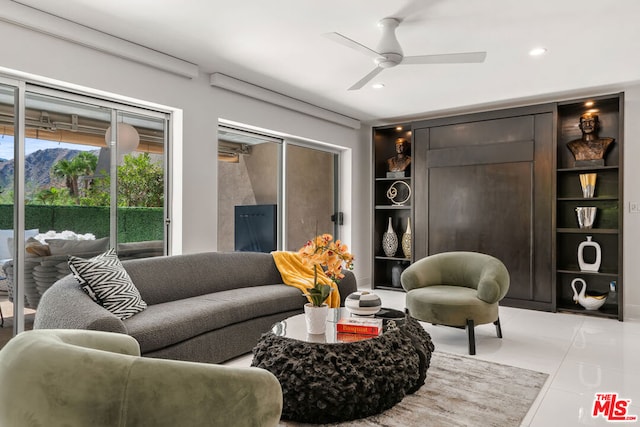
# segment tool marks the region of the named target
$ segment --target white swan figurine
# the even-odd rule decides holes
[[[600,308],[605,302],[607,298],[608,293],[603,293],[592,291],[586,291],[586,282],[580,278],[576,278],[570,283],[574,293],[573,300],[578,303],[582,306],[587,310],[596,310]],[[580,282],[582,285],[580,292],[576,291],[576,282]]]

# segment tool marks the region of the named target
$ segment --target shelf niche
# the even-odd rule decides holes
[[[558,104],[557,115],[556,222],[556,247],[555,290],[556,310],[623,320],[622,240],[623,186],[621,169],[623,150],[623,94],[600,97],[576,100]],[[590,110],[598,116],[599,128],[595,131],[599,138],[609,137],[614,139],[605,153],[602,164],[584,165],[577,161],[567,144],[582,137],[582,131],[579,126],[581,115]],[[599,310],[586,310],[574,301],[571,283],[576,277],[586,281],[588,291],[609,292],[606,303]],[[588,237],[600,245],[602,260],[599,272],[584,272],[579,270],[577,257],[578,245]],[[575,208],[581,206],[592,206],[598,208],[592,229],[579,229]],[[596,173],[594,198],[583,198],[579,174]],[[610,291],[613,286],[615,292]]]
[[[412,179],[413,159],[413,145],[411,124],[405,124],[373,128],[373,151],[374,173],[373,179],[374,209],[373,246],[373,288],[403,291],[399,281],[399,275],[412,261],[411,257],[405,257],[402,247],[402,237],[406,230],[409,220],[413,228],[413,183]],[[396,155],[396,142],[401,139],[406,143],[404,154],[412,157],[412,161],[402,175],[388,176],[388,159]],[[382,245],[383,235],[387,230],[390,219],[398,240],[398,248],[394,256],[385,256]],[[393,185],[397,195],[392,201],[388,193]]]

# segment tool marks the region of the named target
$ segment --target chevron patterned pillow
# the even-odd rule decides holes
[[[68,261],[70,269],[84,291],[95,301],[116,316],[122,320],[126,319],[144,310],[147,306],[131,279],[118,258],[115,249],[111,248],[106,252],[90,259],[85,259],[70,255]]]

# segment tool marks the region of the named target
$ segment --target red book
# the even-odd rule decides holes
[[[342,342],[353,342],[371,339],[375,336],[373,335],[366,334],[350,333],[338,332],[337,335],[337,341]]]
[[[382,319],[370,318],[343,318],[338,321],[336,325],[336,329],[338,333],[349,333],[371,335],[378,336],[382,330]]]

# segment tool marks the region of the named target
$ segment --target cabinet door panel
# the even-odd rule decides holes
[[[461,147],[480,146],[501,143],[512,143],[522,141],[528,141],[534,139],[534,116],[530,115],[504,118],[489,120],[481,120],[442,126],[438,126],[431,129],[431,138],[430,149]]]
[[[532,228],[532,162],[515,162],[496,164],[438,168],[430,168],[429,173],[429,200],[428,237],[429,253],[433,254],[441,252],[466,250],[483,252],[494,256],[503,261],[510,273],[511,281],[508,297],[518,299],[531,299],[532,285],[531,259],[533,255],[531,242]]]

